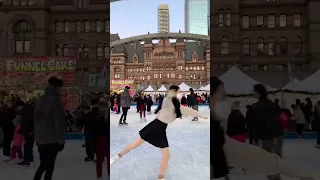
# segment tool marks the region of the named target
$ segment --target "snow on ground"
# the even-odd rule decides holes
[[[167,132],[171,155],[168,171],[166,177],[167,180],[180,180],[184,179],[189,180],[204,180],[209,179],[209,144],[210,140],[209,133],[209,120],[200,119],[199,122],[191,122],[192,117],[183,117],[183,119],[176,120],[176,121],[168,126]],[[111,180],[126,180],[130,179],[135,180],[148,180],[157,179],[161,158],[160,150],[146,143],[142,145],[142,146],[126,155],[118,162],[111,167]],[[139,130],[143,128],[148,123],[142,122],[141,124],[139,115],[133,106],[129,111],[127,120],[128,126],[118,126],[120,115],[114,114],[111,115],[111,156],[115,155],[125,147],[129,143],[135,140],[139,135]],[[210,113],[208,106],[201,106],[199,111],[204,114],[209,115]],[[155,115],[147,115],[148,122],[155,119]]]
[[[209,180],[209,127],[209,121],[202,119],[198,122],[190,122],[191,117],[185,117],[181,120],[177,120],[173,123],[169,125],[167,131],[171,154],[168,171],[166,176],[166,180]],[[160,150],[146,143],[137,149],[123,157],[122,159],[111,167],[111,180],[156,180],[158,174],[161,157]],[[306,168],[315,173],[316,180],[320,180],[319,165],[320,167],[320,150],[313,148],[315,140],[285,140],[284,149],[284,158],[290,162],[302,168]],[[129,112],[127,121],[130,125],[118,127],[118,121],[121,115],[111,114],[111,156],[116,155],[124,147],[139,136],[138,131],[148,123],[140,123],[139,115],[133,106]],[[265,175],[255,173],[249,171],[245,174],[240,170],[235,169],[231,175],[231,180],[267,180]],[[209,115],[208,107],[202,105],[200,112]],[[155,115],[146,115],[149,122],[155,118]],[[283,180],[293,180],[284,176]]]
[[[58,154],[55,169],[53,180],[96,180],[96,176],[95,165],[93,162],[84,162],[85,154],[85,148],[82,148],[83,140],[67,140],[66,143],[65,148],[62,152]],[[0,180],[29,180],[33,179],[33,176],[39,164],[39,159],[36,146],[34,150],[35,160],[35,164],[31,167],[27,169],[20,168],[16,165],[10,165],[0,161]],[[103,172],[107,172],[106,166]]]

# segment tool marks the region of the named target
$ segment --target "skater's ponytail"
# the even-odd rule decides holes
[[[182,114],[180,108],[181,105],[180,102],[176,96],[173,96],[172,98],[172,102],[175,108],[176,118],[181,118],[182,116]],[[170,91],[175,93],[179,90],[179,86],[173,85],[171,86],[170,86],[168,95],[169,94],[170,96]]]

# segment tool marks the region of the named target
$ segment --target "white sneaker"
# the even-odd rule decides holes
[[[145,116],[144,118],[144,122],[147,122],[147,120]]]
[[[120,159],[119,155],[117,155],[113,157],[110,159],[110,165],[114,164],[114,163]]]
[[[140,118],[140,122],[143,122],[142,118]]]
[[[3,161],[4,162],[8,163],[14,160],[10,158],[4,158]]]

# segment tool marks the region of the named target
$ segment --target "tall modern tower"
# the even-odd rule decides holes
[[[160,4],[158,7],[158,32],[161,33],[166,32],[170,32],[170,22],[169,9],[168,4]]]
[[[204,35],[208,35],[208,26],[209,4],[209,0],[185,0],[185,32],[188,33],[199,34]]]

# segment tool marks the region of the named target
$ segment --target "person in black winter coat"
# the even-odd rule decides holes
[[[190,94],[188,99],[188,103],[191,108],[197,111],[198,111],[199,104],[197,99],[198,97],[194,92],[194,91],[191,87],[190,90]],[[195,117],[191,120],[194,121],[198,121],[198,117]]]
[[[121,94],[119,94],[116,96],[118,104],[118,109],[117,114],[120,114],[121,110]]]
[[[109,109],[110,103],[110,99],[108,98],[101,98],[98,103],[97,109],[98,111],[97,118],[96,135],[95,133],[96,145],[96,157],[97,155],[96,168],[97,178],[102,180],[103,172],[103,163],[105,160],[106,157],[107,159],[107,171],[109,176],[110,174],[110,160],[109,162],[110,156],[109,148],[110,140],[109,141],[110,133],[110,113]]]
[[[252,105],[247,105],[246,108],[247,109],[245,119],[246,117],[247,127],[249,140],[249,144],[259,145],[258,144],[258,140],[255,136],[254,138],[253,131],[253,124],[252,109]]]
[[[6,159],[10,159],[11,151],[11,143],[13,139],[14,134],[14,130],[15,128],[12,122],[13,120],[16,116],[16,109],[11,100],[6,101],[6,103],[7,106],[5,110],[5,118],[3,122],[3,155],[4,155]]]
[[[315,148],[320,148],[320,101],[318,101],[314,108],[314,119],[312,123],[312,127],[314,131],[315,130],[317,133],[317,142],[315,146]]]
[[[241,135],[241,136],[246,134],[247,130],[246,129],[246,125],[247,123],[245,118],[241,112],[238,108],[238,107],[233,106],[229,116],[228,119],[227,125],[227,129],[226,133],[229,137],[233,138],[232,137]],[[236,101],[235,103],[237,103]]]
[[[150,113],[151,115],[151,108],[153,104],[153,101],[150,95],[149,94],[146,98],[147,111],[149,115]]]
[[[277,154],[280,158],[282,155],[282,147],[283,143],[284,129],[278,116],[279,110],[275,104],[267,98],[268,94],[265,86],[261,84],[256,84],[254,87],[254,95],[258,100],[258,102],[254,104],[252,108],[253,122],[252,126],[253,130],[253,137],[258,138],[261,143],[261,147],[268,152]],[[274,175],[272,176],[268,176],[268,179],[273,179],[280,180],[280,175]]]
[[[79,123],[83,126],[84,130],[85,141],[86,147],[86,153],[87,157],[83,160],[86,161],[93,161],[94,159],[96,143],[95,142],[95,134],[97,123],[97,115],[93,112],[95,108],[91,111],[89,106],[87,106],[87,105],[83,107],[83,116],[79,119]]]
[[[181,105],[186,106],[188,105],[187,99],[183,93],[183,95],[181,99]]]
[[[24,136],[24,154],[23,161],[19,163],[19,165],[24,166],[30,166],[34,161],[33,155],[34,139],[35,141],[34,132],[34,102],[29,103],[31,104],[27,104],[21,109],[20,113],[21,119],[21,125],[20,132],[18,132]]]

